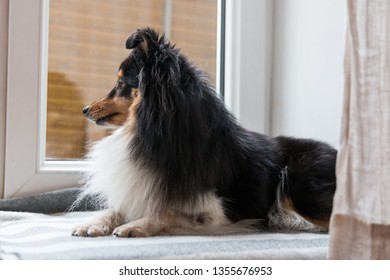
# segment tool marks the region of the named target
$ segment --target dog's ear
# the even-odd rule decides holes
[[[138,46],[142,43],[146,44],[146,43],[141,35],[139,31],[136,32],[130,35],[126,41],[126,48],[128,49],[132,49],[137,47]]]
[[[137,31],[130,35],[126,41],[126,48],[128,49],[132,49],[137,48],[142,51],[142,53],[148,56],[148,51],[152,48],[157,48],[158,50],[158,46],[159,42],[158,43],[159,35],[154,29],[147,27],[142,29],[138,29]]]

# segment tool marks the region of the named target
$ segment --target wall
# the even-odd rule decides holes
[[[345,19],[346,9],[344,1],[336,0],[275,0],[274,5],[274,32],[273,55],[272,110],[271,130],[273,135],[285,135],[321,139],[337,147],[339,142],[341,119],[341,110],[343,98],[343,66]]]

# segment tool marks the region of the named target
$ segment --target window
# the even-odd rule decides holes
[[[128,52],[124,47],[124,43],[129,33],[142,26],[150,26],[158,30],[163,30],[173,42],[179,42],[180,49],[210,74],[211,78],[215,83],[216,72],[217,40],[217,0],[172,0],[168,1],[154,0],[139,1],[135,0],[124,0],[101,1],[86,0],[82,1],[74,0],[51,0],[49,10],[48,63],[47,103],[46,142],[46,160],[78,160],[87,152],[86,144],[99,139],[107,134],[107,130],[87,121],[81,113],[81,109],[93,101],[107,94],[114,84],[116,79],[116,70],[122,60],[127,56]]]
[[[110,1],[14,0],[9,2],[9,30],[6,143],[4,186],[4,197],[12,197],[75,186],[80,178],[80,172],[88,168],[88,163],[78,159],[85,153],[84,143],[107,134],[105,130],[91,126],[81,117],[81,108],[90,101],[106,94],[114,84],[117,67],[127,53],[123,46],[128,33],[138,27],[148,25],[167,31],[171,40],[176,42],[189,57],[210,73],[218,88],[223,89],[227,105],[246,127],[264,132],[267,128],[268,88],[268,42],[271,1],[248,0],[244,1],[220,0],[184,0],[146,1],[116,0]],[[221,8],[226,6],[226,25],[222,19]],[[222,30],[225,35],[226,49],[219,35]],[[221,53],[227,66],[222,70]],[[218,81],[224,81],[221,87]],[[254,88],[258,94],[252,94]]]

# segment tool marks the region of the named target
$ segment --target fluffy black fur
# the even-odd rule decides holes
[[[328,220],[331,214],[333,197],[335,190],[335,172],[336,150],[322,142],[284,137],[273,138],[244,129],[227,110],[203,72],[196,67],[173,45],[153,30],[146,28],[139,30],[128,38],[126,47],[133,50],[121,66],[128,83],[138,84],[142,99],[136,113],[137,121],[135,134],[129,146],[132,160],[160,175],[161,181],[158,186],[166,204],[174,208],[180,207],[183,202],[188,203],[195,202],[201,193],[214,192],[222,199],[226,216],[232,221],[238,221],[244,219],[260,219],[266,226],[271,207],[275,203],[277,188],[283,185],[281,196],[290,199],[296,211],[301,215],[311,219]]]

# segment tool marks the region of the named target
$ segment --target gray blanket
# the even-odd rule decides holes
[[[63,212],[68,211],[72,207],[72,211],[98,210],[98,207],[93,203],[93,199],[89,197],[84,198],[82,201],[73,207],[72,206],[80,192],[79,188],[70,188],[62,190],[44,193],[36,195],[26,197],[10,199],[6,199],[0,200],[0,211],[11,211],[28,212],[48,214],[52,213]]]
[[[66,212],[73,203],[79,191],[75,188],[23,198],[6,200],[0,200],[0,259],[161,259],[326,259],[328,240],[328,234],[298,233],[284,233],[262,232],[254,234],[234,234],[215,236],[172,236],[141,238],[118,238],[111,236],[95,238],[71,237],[71,229],[76,225],[84,222],[100,214],[100,212],[87,197],[73,212]]]

